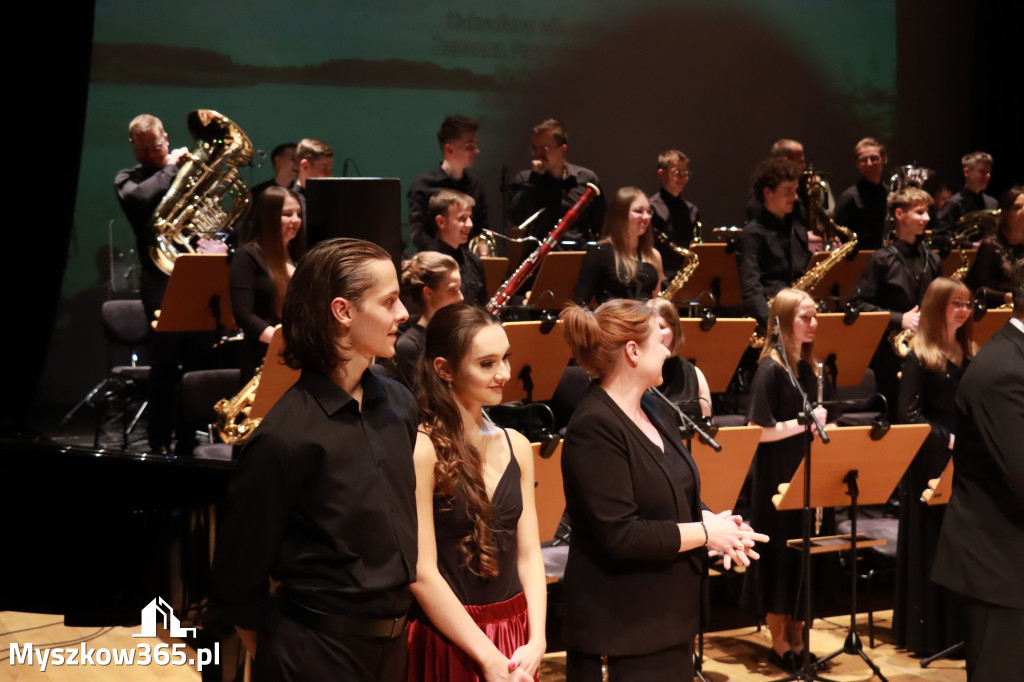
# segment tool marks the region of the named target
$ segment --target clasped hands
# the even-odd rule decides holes
[[[770,536],[754,531],[739,515],[732,514],[731,509],[717,514],[707,511],[703,512],[703,521],[707,530],[708,538],[707,545],[709,556],[722,555],[724,568],[728,571],[733,564],[749,566],[751,560],[759,559],[759,554],[754,548],[756,542],[767,543]]]

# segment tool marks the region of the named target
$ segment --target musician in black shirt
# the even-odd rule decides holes
[[[879,249],[883,243],[886,212],[886,201],[889,191],[887,183],[882,177],[887,158],[885,147],[878,140],[868,137],[859,141],[855,147],[856,166],[861,178],[841,194],[837,200],[834,217],[836,223],[852,230],[857,235],[859,247],[865,249]]]
[[[651,220],[651,227],[656,234],[663,234],[673,243],[684,248],[700,236],[698,232],[700,215],[698,207],[680,196],[691,176],[688,157],[680,151],[672,149],[659,154],[657,172],[662,187],[655,193],[649,196],[650,206],[654,213]],[[684,264],[684,258],[659,239],[655,239],[655,248],[661,253],[666,277],[672,278]]]
[[[794,212],[801,170],[799,165],[785,158],[773,157],[762,162],[753,176],[754,195],[761,199],[760,214],[745,225],[737,244],[736,257],[742,295],[747,314],[756,318],[761,326],[766,325],[769,309],[767,301],[783,288],[788,287],[803,275],[810,261],[807,229]]]
[[[464,301],[474,304],[485,305],[488,300],[485,272],[480,257],[470,251],[466,245],[473,228],[472,213],[475,201],[471,196],[450,189],[442,189],[431,197],[428,204],[428,219],[436,227],[436,238],[432,240],[430,249],[450,256],[458,263],[461,277],[461,289]]]
[[[489,227],[487,207],[483,184],[467,170],[473,166],[480,151],[477,142],[478,122],[468,117],[455,115],[447,117],[442,123],[437,135],[442,154],[441,164],[415,177],[407,194],[408,207],[409,237],[417,251],[431,250],[433,241],[436,237],[436,226],[430,216],[428,204],[431,197],[441,189],[454,190],[471,196],[475,202],[472,211],[473,226],[470,237],[475,237]]]
[[[415,481],[412,454],[416,431],[416,404],[407,389],[368,370],[373,358],[393,356],[398,325],[409,317],[400,300],[398,280],[388,253],[376,245],[354,239],[333,239],[320,243],[301,260],[289,286],[283,312],[286,363],[303,371],[298,381],[274,406],[242,450],[238,471],[230,488],[213,567],[213,597],[255,658],[255,680],[294,680],[399,681],[405,677],[405,621],[417,559]],[[271,577],[280,585],[275,599],[269,591]]]
[[[905,329],[916,331],[920,316],[919,305],[929,284],[941,274],[941,261],[923,240],[923,233],[929,221],[930,196],[920,188],[910,186],[890,194],[887,206],[894,218],[894,230],[891,243],[874,252],[860,279],[850,303],[863,311],[890,311],[890,322],[871,363],[879,389],[887,398],[890,411],[895,411],[898,384],[897,375],[902,361],[893,350],[889,337]]]
[[[961,159],[965,182],[964,187],[950,198],[938,213],[933,231],[936,235],[945,235],[964,214],[979,210],[990,210],[998,208],[998,203],[994,197],[984,193],[990,181],[993,162],[993,157],[985,152],[978,151],[966,155]]]
[[[547,119],[533,128],[531,147],[532,160],[531,167],[516,174],[510,185],[511,196],[508,214],[513,223],[520,225],[541,208],[546,210],[528,226],[528,234],[542,239],[550,233],[562,217],[583,194],[588,183],[600,186],[599,178],[592,170],[566,162],[568,136],[562,124],[554,119]],[[597,239],[604,222],[606,208],[603,196],[599,195],[588,205],[574,224],[561,236],[562,240],[584,241]]]

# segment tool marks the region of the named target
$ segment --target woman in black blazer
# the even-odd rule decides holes
[[[700,504],[698,471],[682,443],[672,415],[646,391],[661,383],[661,368],[669,352],[662,343],[654,310],[637,301],[611,300],[592,312],[573,305],[562,312],[564,334],[579,364],[598,379],[577,408],[567,428],[562,461],[567,510],[574,523],[565,578],[565,639],[567,650],[567,681],[600,679],[604,668],[611,679],[693,680],[692,641],[697,631],[700,582],[703,558],[709,551],[724,553],[727,561],[747,565],[758,556],[753,543],[768,541],[728,511],[716,516]]]

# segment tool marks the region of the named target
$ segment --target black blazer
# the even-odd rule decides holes
[[[642,407],[662,436],[668,455],[682,458],[673,474],[665,458],[599,386],[594,383],[568,423],[562,457],[563,479],[568,512],[574,525],[565,575],[565,639],[567,648],[587,654],[608,655],[641,655],[680,645],[695,637],[698,620],[700,579],[705,548],[679,553],[680,537],[676,524],[700,519],[699,478],[696,466],[683,445],[673,419],[649,396],[644,396]],[[679,471],[688,472],[692,487],[680,480]]]
[[[985,602],[1011,608],[1024,609],[1024,333],[1008,322],[979,352],[965,371],[956,396],[953,492],[944,518],[932,575],[933,580],[953,590]]]

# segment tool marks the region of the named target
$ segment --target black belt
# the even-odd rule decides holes
[[[406,622],[406,616],[387,619],[374,619],[327,613],[313,609],[283,596],[277,604],[282,614],[299,624],[319,632],[340,635],[351,635],[392,639],[402,635]]]

